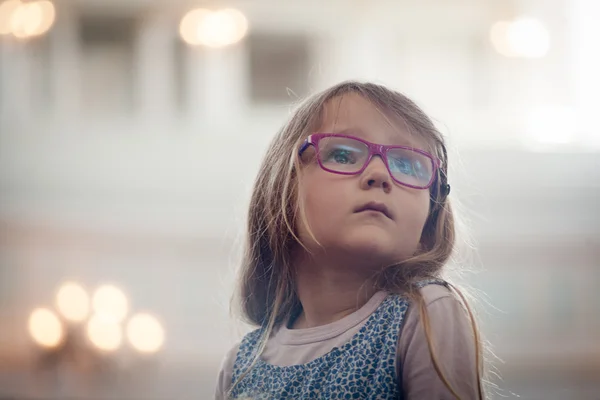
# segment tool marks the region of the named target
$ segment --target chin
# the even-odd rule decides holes
[[[340,242],[338,247],[347,254],[350,258],[386,264],[390,263],[399,258],[398,250],[398,242],[392,238],[388,232],[385,232],[380,229],[371,229],[364,227],[359,231],[345,237],[340,237]]]

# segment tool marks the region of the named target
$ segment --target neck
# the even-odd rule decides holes
[[[302,312],[294,322],[293,327],[297,329],[314,327],[328,324],[343,318],[361,308],[376,292],[372,280],[373,270],[366,268],[354,268],[347,265],[338,265],[330,260],[322,259],[308,258],[296,264],[296,291],[302,306]]]

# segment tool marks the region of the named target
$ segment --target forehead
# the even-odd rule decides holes
[[[379,108],[369,100],[357,93],[348,93],[331,99],[324,105],[320,122],[317,131],[324,133],[335,133],[352,135],[378,144],[399,145],[404,145],[427,150],[431,150],[431,146],[423,136],[411,129],[404,119],[388,110]]]

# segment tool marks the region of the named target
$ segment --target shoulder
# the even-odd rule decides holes
[[[406,314],[401,336],[414,336],[423,334],[423,323],[422,318],[426,317],[432,333],[436,336],[444,336],[448,331],[453,330],[457,333],[470,333],[472,329],[470,319],[465,307],[458,297],[448,286],[439,284],[431,284],[418,289],[425,305],[425,312],[423,316],[419,309],[419,305],[415,301],[411,301]]]
[[[427,308],[431,307],[435,303],[440,303],[443,305],[460,304],[455,294],[450,290],[448,286],[440,284],[430,284],[423,287],[419,290]]]
[[[434,284],[423,287],[420,291],[424,301],[428,322],[432,329],[432,333],[436,336],[448,335],[451,331],[459,338],[467,337],[471,338],[473,329],[471,320],[466,307],[459,297],[457,293],[451,290],[448,286]],[[413,318],[420,320],[421,316],[417,307],[413,307]],[[421,325],[423,321],[418,321]]]
[[[242,342],[238,342],[232,346],[228,352],[227,352],[222,360],[217,380],[216,387],[215,399],[217,400],[226,399],[226,395],[230,388],[232,383],[233,369],[234,365],[241,343]]]
[[[429,284],[419,289],[419,293],[428,311],[435,311],[444,309],[455,310],[453,309],[464,310],[464,308],[458,299],[456,294],[450,290],[448,286],[441,284]],[[413,300],[409,298],[404,294],[392,294],[397,304],[404,304],[408,309],[405,318],[409,321],[416,322],[412,320],[418,319],[418,304]]]
[[[257,329],[248,333],[239,341],[234,344],[227,352],[222,360],[217,380],[215,399],[224,399],[232,384],[235,364],[238,357],[247,357],[247,355],[253,353],[256,343],[259,339],[262,331],[261,329]]]
[[[420,312],[418,304],[412,302],[407,312],[398,343],[397,356],[398,375],[408,398],[453,398],[440,378],[432,361],[432,355],[437,359],[438,366],[453,387],[468,398],[478,398],[477,383],[476,341],[472,324],[465,307],[456,294],[444,285],[433,284],[425,286],[419,290],[425,306],[424,314]],[[435,355],[431,354],[429,343],[432,347]],[[425,324],[423,318],[428,319]]]

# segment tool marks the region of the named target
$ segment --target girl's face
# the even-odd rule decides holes
[[[313,254],[322,254],[325,250],[328,260],[332,257],[341,261],[349,260],[368,267],[377,268],[406,259],[417,251],[423,228],[429,213],[429,190],[412,189],[396,183],[391,177],[382,159],[375,155],[360,175],[340,175],[325,171],[318,164],[313,145],[303,153],[304,166],[299,177],[300,197],[310,229],[323,248],[319,247],[312,239],[301,219],[297,230],[300,238]],[[379,144],[408,146],[429,151],[426,141],[410,134],[401,118],[385,115],[366,99],[353,92],[333,99],[325,105],[322,122],[315,132],[346,134]],[[358,211],[370,202],[387,208],[387,214],[375,211]]]

